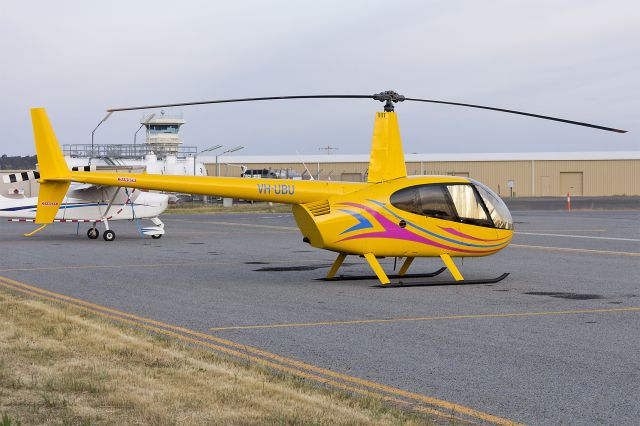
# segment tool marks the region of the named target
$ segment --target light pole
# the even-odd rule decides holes
[[[199,154],[216,150],[222,148],[222,145],[216,145],[205,149],[201,151],[200,152]],[[194,177],[196,174],[196,162],[198,153],[196,153],[196,155],[194,157]]]
[[[95,156],[94,155],[94,136],[95,132],[101,124],[105,122],[110,116],[113,112],[114,111],[111,111],[101,120],[93,130],[91,133],[91,157]]]
[[[143,121],[140,125],[140,126],[136,131],[134,134],[134,155],[135,153],[136,148],[135,148],[137,140],[137,135],[138,133],[145,124],[149,124],[149,121],[153,118],[154,118],[156,114],[154,113],[153,113],[145,119]]]
[[[233,148],[232,148],[221,153],[217,155],[216,156],[216,176],[220,176],[220,171],[218,159],[221,156],[225,154],[235,152],[240,150],[244,148],[243,146],[238,146]]]

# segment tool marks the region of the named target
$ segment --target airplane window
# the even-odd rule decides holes
[[[416,214],[421,214],[421,210],[418,195],[417,187],[409,187],[400,190],[396,192],[390,197],[390,201],[393,206],[399,209]]]
[[[449,220],[455,219],[455,213],[442,186],[438,185],[423,185],[421,186],[408,187],[398,191],[392,195],[390,201],[393,206],[399,209],[424,216],[433,217]]]
[[[500,197],[497,195],[487,187],[479,182],[473,181],[487,208],[494,223],[497,228],[508,229],[513,229],[513,221],[510,213],[507,207]]]
[[[431,217],[435,217],[448,220],[454,219],[455,214],[451,205],[443,190],[444,188],[439,185],[426,185],[418,187],[419,200],[421,207],[421,214]]]
[[[454,185],[446,185],[461,221],[482,226],[493,226],[493,224],[489,218],[479,198],[471,185],[461,184]]]

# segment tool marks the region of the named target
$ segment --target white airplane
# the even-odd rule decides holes
[[[123,220],[148,219],[155,225],[139,229],[141,233],[157,239],[164,235],[164,223],[157,217],[165,211],[168,205],[168,195],[142,191],[134,189],[108,186],[100,186],[89,184],[72,184],[68,191],[53,222],[91,223],[92,227],[87,230],[88,239],[96,239],[100,236],[96,224],[101,223],[106,227],[102,237],[106,241],[114,241],[115,233],[109,226],[109,221]],[[0,195],[0,217],[5,218],[13,222],[33,222],[36,216],[38,197],[8,198]],[[24,173],[4,175],[3,179],[4,183],[12,183],[39,178],[39,172],[24,172]],[[41,227],[24,236],[31,236],[45,227]]]

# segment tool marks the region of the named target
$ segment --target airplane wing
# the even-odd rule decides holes
[[[100,185],[88,184],[72,183],[70,187],[70,190],[78,190],[80,191],[95,190],[103,187]]]

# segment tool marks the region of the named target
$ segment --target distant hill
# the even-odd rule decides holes
[[[0,170],[30,170],[34,170],[37,162],[37,158],[35,155],[31,156],[8,156],[5,154],[0,157]]]

